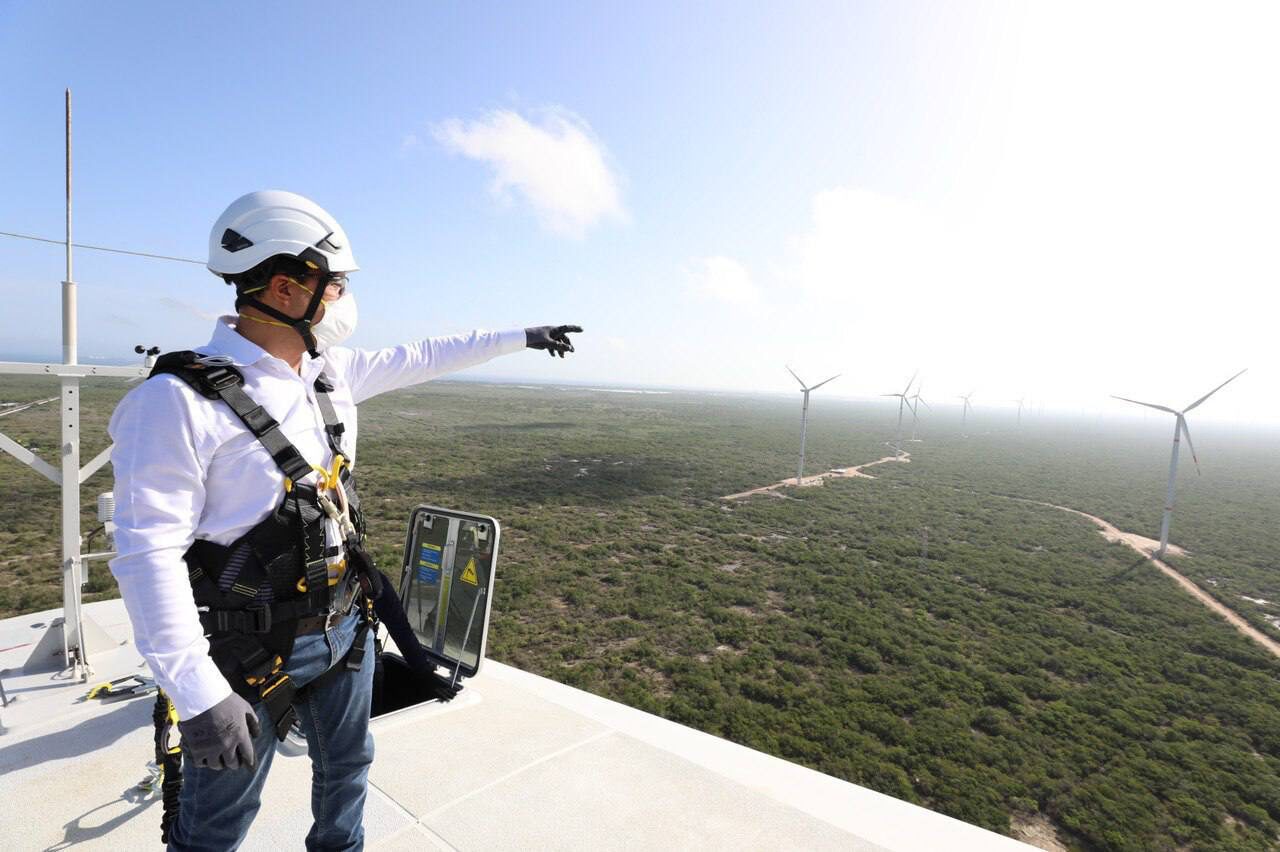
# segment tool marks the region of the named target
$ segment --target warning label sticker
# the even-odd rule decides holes
[[[442,550],[441,546],[428,543],[423,543],[420,548],[419,559],[417,565],[416,577],[419,582],[431,584],[439,584],[441,577]]]
[[[462,582],[465,582],[474,586],[478,586],[478,579],[476,571],[476,565],[475,558],[471,557],[468,561],[460,578]]]

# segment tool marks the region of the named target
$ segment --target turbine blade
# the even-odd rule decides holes
[[[1112,395],[1112,398],[1159,410],[1179,416],[1179,412],[1165,406],[1149,403],[1114,395]]]
[[[1186,440],[1194,462],[1198,476],[1201,472],[1198,462],[1198,458],[1193,445],[1185,417],[1179,416],[1178,420],[1180,428]]]
[[[1247,369],[1242,370],[1184,409],[1184,413],[1192,410],[1198,406],[1223,387],[1244,373]]]
[[[819,388],[829,382],[835,380],[833,379],[839,378],[841,374],[836,375],[831,377],[811,387],[810,390],[815,390]]]
[[[903,392],[904,395],[909,393],[918,375],[918,370],[913,373],[913,374]]]
[[[786,366],[787,371],[795,378],[802,388],[808,388],[805,384],[795,372],[791,370],[790,366]]]
[[[923,404],[927,409],[932,410],[931,406],[921,397],[917,395],[916,399],[918,403]]]

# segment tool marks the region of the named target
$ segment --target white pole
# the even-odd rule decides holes
[[[896,440],[895,455],[900,456],[902,452],[901,443],[902,426],[904,397],[900,396]]]
[[[65,91],[65,227],[66,231],[65,252],[66,275],[62,284],[63,364],[76,364],[78,360],[77,343],[77,315],[76,286],[73,280],[72,211],[72,153],[71,130],[71,100],[70,89]]]
[[[802,429],[798,472],[796,483],[798,488],[802,483],[804,462],[807,424],[807,412],[809,401],[809,389],[804,389],[803,394],[802,419]]]
[[[81,550],[79,484],[80,475],[79,408],[80,379],[73,376],[62,376],[61,381],[61,494],[62,558],[64,581],[63,609],[64,664],[68,666],[87,664],[87,651],[84,640],[81,606]],[[65,94],[65,114],[66,276],[62,284],[63,364],[74,365],[78,362],[78,350],[76,285],[73,280],[71,94],[68,88]],[[87,666],[85,670],[77,673],[84,679],[88,677]]]
[[[1167,547],[1172,514],[1174,509],[1175,493],[1175,483],[1179,453],[1182,422],[1182,415],[1178,414],[1175,418],[1175,428],[1165,505],[1162,519],[1159,548],[1156,554],[1157,558],[1164,558]]]

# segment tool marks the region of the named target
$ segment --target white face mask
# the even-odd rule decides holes
[[[340,345],[354,333],[357,323],[358,313],[354,294],[349,291],[335,301],[326,302],[324,314],[321,320],[312,326],[311,331],[316,340],[318,352],[322,352],[331,347]]]

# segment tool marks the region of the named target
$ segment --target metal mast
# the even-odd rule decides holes
[[[0,448],[61,487],[61,546],[63,581],[63,620],[55,622],[33,652],[28,666],[41,664],[45,655],[53,657],[60,645],[63,667],[74,668],[73,676],[86,680],[89,675],[89,634],[102,635],[102,631],[81,613],[84,557],[80,532],[80,485],[109,461],[110,446],[100,452],[84,467],[80,466],[79,415],[80,381],[87,376],[144,378],[148,371],[145,367],[86,366],[78,363],[77,291],[73,276],[71,92],[65,91],[65,278],[62,282],[62,362],[58,364],[0,362],[0,375],[51,375],[60,378],[60,467],[56,469],[24,446],[0,433]],[[107,554],[92,554],[98,559]]]
[[[61,392],[61,550],[64,581],[63,598],[64,617],[63,636],[64,665],[88,664],[88,651],[84,637],[81,590],[83,584],[81,554],[79,485],[80,481],[79,404],[80,377],[63,373],[60,378]],[[73,274],[72,221],[72,165],[71,94],[69,88],[65,91],[65,178],[66,268],[62,288],[62,334],[63,366],[72,366],[78,363],[77,292]]]

